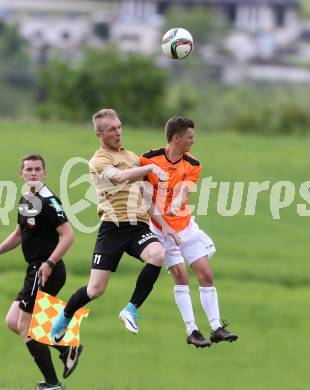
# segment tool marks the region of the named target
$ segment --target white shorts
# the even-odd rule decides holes
[[[199,228],[199,227],[192,216],[189,226],[177,233],[181,240],[180,246],[176,245],[172,237],[170,236],[165,239],[161,231],[157,229],[151,222],[150,227],[151,231],[155,234],[165,249],[165,261],[167,269],[177,264],[184,263],[185,259],[190,264],[191,264],[203,256],[208,256],[209,259],[215,254],[216,250],[214,243],[206,233]]]

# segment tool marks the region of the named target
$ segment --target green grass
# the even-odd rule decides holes
[[[172,282],[169,275],[164,271],[152,295],[140,311],[146,319],[140,321],[140,333],[136,338],[126,333],[117,317],[119,311],[128,300],[141,264],[125,256],[119,270],[112,278],[106,296],[90,304],[91,314],[82,324],[82,339],[85,349],[76,373],[66,381],[66,389],[97,390],[195,390],[201,388],[220,390],[307,390],[310,382],[309,361],[310,340],[307,336],[309,327],[308,305],[310,294],[308,227],[310,218],[297,216],[296,203],[305,203],[298,193],[300,184],[309,179],[309,138],[244,136],[229,134],[198,134],[193,151],[204,167],[203,176],[211,175],[214,181],[271,181],[271,185],[280,180],[292,181],[296,187],[295,201],[289,208],[280,211],[281,220],[273,220],[269,210],[270,191],[259,195],[256,215],[244,216],[245,199],[239,215],[223,218],[216,210],[218,189],[212,190],[207,216],[196,217],[199,223],[215,241],[218,251],[212,262],[223,318],[230,321],[232,329],[240,335],[240,340],[234,344],[213,346],[207,350],[197,350],[186,345],[183,324],[172,297]],[[76,126],[59,123],[50,124],[35,122],[26,123],[1,122],[0,126],[1,180],[12,180],[19,186],[18,170],[19,160],[24,154],[34,151],[42,153],[47,160],[48,172],[47,183],[59,194],[59,176],[65,161],[74,156],[89,158],[98,146],[90,126]],[[6,330],[3,319],[0,328],[0,389],[30,389],[40,377],[20,339]],[[74,290],[87,282],[91,256],[96,234],[83,234],[76,231],[76,242],[66,257],[69,280],[59,296],[66,300]],[[21,285],[25,266],[19,249],[1,256],[0,271],[1,298],[0,315],[2,319]],[[138,154],[147,149],[159,147],[165,142],[161,131],[137,131],[124,129],[124,145]],[[203,333],[208,334],[208,325],[199,302],[197,283],[192,276],[191,288],[197,321]],[[79,216],[83,222],[92,226],[97,222],[95,206],[91,206]],[[17,211],[11,211],[9,226],[1,226],[0,241],[15,227]],[[70,190],[73,203],[84,196],[88,188],[85,184]],[[70,177],[70,183],[88,170],[82,165],[75,168]],[[55,354],[58,373],[62,369]],[[195,193],[193,203],[198,199]]]

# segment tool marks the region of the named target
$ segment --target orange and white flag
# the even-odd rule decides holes
[[[36,340],[44,344],[53,345],[50,333],[55,320],[58,315],[65,306],[66,303],[53,296],[38,290],[29,330],[28,337]],[[59,343],[59,345],[65,345],[76,346],[80,344],[80,336],[79,338],[80,325],[83,318],[87,317],[89,313],[89,309],[85,308],[80,308],[74,315],[69,325],[65,336]]]

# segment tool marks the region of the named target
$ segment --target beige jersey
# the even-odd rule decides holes
[[[139,184],[139,180],[143,181],[143,178],[133,182],[116,183],[110,178],[115,170],[123,170],[139,166],[139,158],[133,153],[123,148],[119,151],[111,151],[102,147],[94,154],[89,163],[90,176],[95,187],[99,200],[98,209],[98,213],[102,221],[111,221],[115,223],[128,221],[132,222],[139,221],[149,223],[149,216],[147,212],[146,204],[143,200]]]

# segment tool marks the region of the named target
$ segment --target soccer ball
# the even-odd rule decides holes
[[[189,31],[183,28],[172,28],[164,34],[161,44],[162,44],[162,49],[165,55],[173,59],[183,59],[187,57],[191,52],[193,48],[193,38]]]

